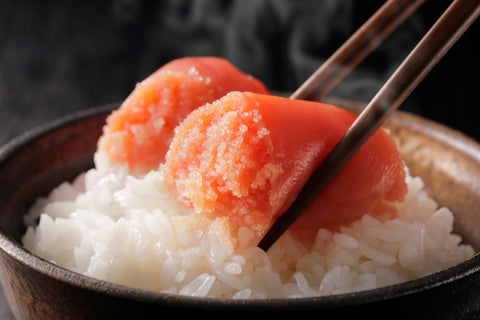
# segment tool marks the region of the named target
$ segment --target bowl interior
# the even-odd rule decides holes
[[[47,194],[53,188],[63,181],[69,181],[76,177],[79,173],[93,167],[92,151],[96,149],[96,141],[101,134],[107,113],[112,107],[108,106],[98,109],[85,111],[57,121],[40,128],[28,132],[3,147],[0,151],[0,227],[5,234],[19,241],[25,229],[20,212],[24,212],[33,202],[36,197]]]
[[[480,251],[480,216],[479,212],[480,204],[480,146],[478,142],[457,131],[443,125],[409,113],[397,111],[386,122],[384,127],[389,129],[396,142],[399,151],[409,169],[412,176],[421,176],[424,182],[426,190],[437,201],[439,206],[444,206],[452,210],[455,216],[454,225],[455,232],[462,236],[465,242],[471,244],[476,251]],[[365,104],[334,98],[327,101],[335,105],[341,106],[353,112],[358,113],[364,108]]]

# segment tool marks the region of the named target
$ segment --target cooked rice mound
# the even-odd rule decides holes
[[[164,183],[163,166],[143,176],[130,176],[125,167],[97,165],[70,183],[64,182],[47,197],[38,199],[25,218],[28,228],[23,238],[24,245],[34,253],[54,263],[88,276],[132,287],[184,295],[235,298],[266,298],[301,297],[336,294],[372,289],[418,278],[441,270],[472,257],[475,253],[471,246],[462,244],[460,236],[453,234],[453,214],[446,208],[439,208],[435,201],[427,196],[420,178],[407,175],[408,193],[404,203],[397,204],[398,218],[382,222],[368,215],[336,232],[319,230],[313,248],[307,248],[296,240],[287,232],[266,253],[255,245],[259,240],[252,230],[234,225],[230,219],[202,215],[179,204],[169,193]],[[97,155],[97,163],[103,160]]]

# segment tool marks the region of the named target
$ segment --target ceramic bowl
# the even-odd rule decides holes
[[[330,296],[294,299],[240,300],[188,297],[140,290],[94,279],[59,267],[31,253],[21,245],[20,238],[25,230],[21,217],[36,197],[43,195],[62,182],[71,179],[93,166],[92,157],[106,117],[115,104],[81,112],[26,133],[0,149],[0,276],[6,298],[16,319],[121,319],[160,318],[171,314],[176,316],[191,315],[224,316],[231,313],[250,313],[257,312],[301,316],[302,313],[315,314],[323,318],[363,317],[389,319],[402,317],[427,318],[470,319],[480,313],[480,259],[478,255],[454,267],[414,281],[368,291]],[[460,132],[408,113],[396,112],[386,124],[398,142],[399,149],[412,174],[423,177],[428,191],[442,205],[448,206],[455,213],[455,230],[478,251],[480,247],[480,145]],[[335,104],[351,109],[363,108],[362,104],[335,99]]]

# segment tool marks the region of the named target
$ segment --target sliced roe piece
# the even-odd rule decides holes
[[[163,162],[172,138],[174,128],[194,109],[206,103],[214,101],[232,90],[268,93],[266,87],[257,79],[244,73],[227,61],[221,58],[211,57],[189,57],[174,60],[166,64],[137,85],[133,91],[117,110],[113,111],[109,116],[98,143],[98,149],[105,153],[112,163],[127,164],[132,171],[143,172],[157,168],[159,164]]]
[[[295,100],[263,94],[233,92],[210,104],[206,105],[192,112],[177,129],[166,157],[165,168],[165,181],[176,198],[185,205],[200,212],[229,217],[236,223],[254,230],[261,234],[267,231],[272,222],[287,210],[313,172],[354,121],[357,116],[338,107],[315,102]],[[316,230],[320,228],[334,229],[358,219],[367,213],[390,218],[397,214],[391,202],[402,201],[407,191],[404,166],[393,139],[385,130],[380,129],[368,141],[292,226],[292,230]]]

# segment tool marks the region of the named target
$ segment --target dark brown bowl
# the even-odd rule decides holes
[[[20,238],[25,230],[21,217],[37,196],[44,195],[61,182],[72,179],[80,173],[93,166],[92,156],[106,116],[114,105],[81,112],[23,135],[0,149],[0,276],[7,300],[17,319],[122,319],[159,318],[172,314],[176,316],[205,314],[220,316],[230,313],[256,312],[286,314],[291,313],[298,317],[303,312],[317,311],[316,315],[323,318],[343,318],[349,316],[389,319],[401,317],[448,319],[471,319],[480,313],[480,259],[478,255],[467,261],[441,272],[416,280],[393,286],[355,293],[321,297],[292,299],[241,300],[187,297],[139,290],[98,280],[64,269],[34,255],[21,245]],[[397,112],[389,120],[387,126],[399,142],[399,148],[413,175],[421,175],[430,193],[442,205],[447,205],[455,214],[455,230],[478,251],[480,247],[480,207],[480,145],[462,134],[443,126],[410,114]],[[335,99],[335,104],[355,109],[363,105]]]

